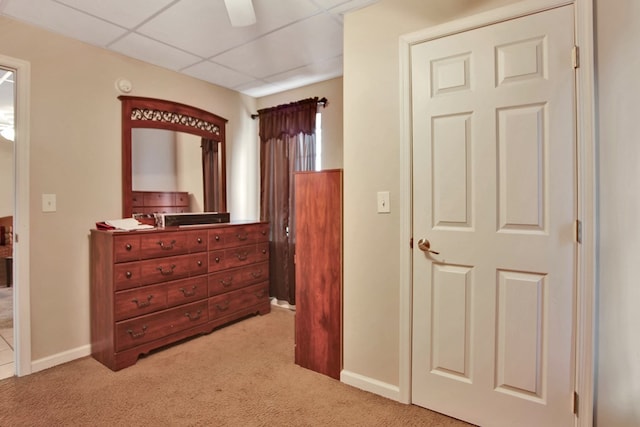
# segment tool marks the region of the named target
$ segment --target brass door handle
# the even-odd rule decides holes
[[[425,252],[427,252],[435,254],[439,254],[439,252],[437,251],[431,250],[431,248],[429,240],[423,238],[418,241],[418,245],[419,249]]]

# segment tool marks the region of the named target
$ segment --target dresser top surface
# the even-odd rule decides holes
[[[117,235],[145,234],[149,234],[161,232],[170,232],[194,230],[215,229],[236,226],[260,224],[268,224],[268,222],[253,220],[236,220],[224,223],[191,225],[177,226],[157,227],[146,229],[126,231],[127,230],[106,230],[90,229],[91,233],[101,233]]]

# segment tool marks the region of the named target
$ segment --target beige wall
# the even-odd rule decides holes
[[[398,210],[400,189],[400,123],[399,36],[468,15],[513,2],[508,0],[454,0],[442,1],[406,0],[383,0],[376,4],[346,16],[344,40],[344,300],[344,369],[391,387],[399,385],[399,341],[400,219]],[[376,193],[382,190],[390,191],[391,214],[376,214]]]
[[[599,154],[599,210],[600,216],[598,350],[596,423],[602,427],[628,427],[640,425],[640,312],[640,277],[636,269],[640,253],[640,167],[640,139],[640,106],[638,99],[640,92],[640,57],[637,52],[640,38],[640,2],[633,0],[604,1],[596,0],[597,63]]]
[[[342,78],[336,78],[322,82],[264,97],[258,99],[258,109],[271,107],[317,96],[319,98],[326,97],[328,101],[327,107],[319,109],[322,114],[322,169],[331,169],[342,168],[343,164],[343,93]]]
[[[121,180],[120,103],[114,83],[118,78],[128,78],[133,84],[131,95],[169,99],[208,110],[228,119],[227,129],[228,199],[230,211],[235,219],[258,219],[258,173],[259,157],[255,123],[249,116],[257,107],[253,98],[101,49],[0,17],[0,54],[30,62],[31,68],[30,133],[30,266],[32,358],[36,360],[89,345],[89,231],[96,221],[121,217]],[[57,213],[41,213],[41,196],[44,192],[57,194]]]

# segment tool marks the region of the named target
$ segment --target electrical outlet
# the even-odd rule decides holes
[[[390,209],[389,192],[387,191],[381,191],[377,193],[377,212],[380,213],[390,213]]]

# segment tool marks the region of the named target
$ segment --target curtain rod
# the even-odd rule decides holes
[[[322,97],[324,98],[319,99],[317,103],[319,105],[323,107],[324,109],[328,103],[328,101],[326,97]],[[260,116],[257,114],[251,114],[251,118],[255,120],[256,119]]]

